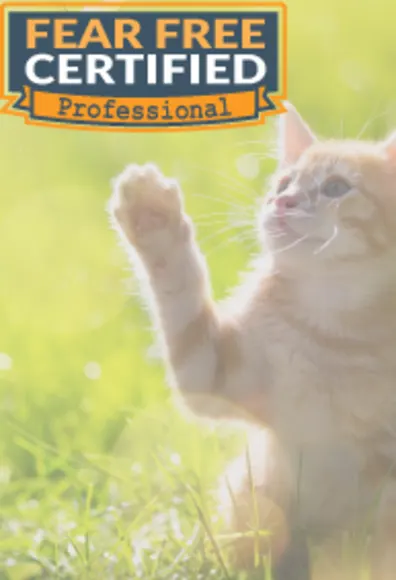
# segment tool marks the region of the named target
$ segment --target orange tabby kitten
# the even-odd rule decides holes
[[[233,465],[227,475],[229,522],[232,530],[271,529],[275,578],[294,580],[309,578],[309,564],[301,530],[318,533],[360,526],[374,510],[370,526],[373,580],[396,579],[396,476],[393,467],[396,457],[396,134],[384,143],[318,141],[291,105],[280,121],[279,169],[259,217],[259,229],[267,259],[225,312],[213,303],[205,261],[195,241],[193,225],[184,212],[181,193],[176,182],[164,178],[154,166],[128,166],[116,182],[110,208],[119,232],[131,251],[133,262],[143,267],[148,283],[153,313],[163,335],[174,384],[187,405],[198,415],[220,418],[244,418],[263,427],[251,438],[250,465],[242,458]],[[236,554],[242,565],[252,555],[252,541],[247,536],[238,543]]]

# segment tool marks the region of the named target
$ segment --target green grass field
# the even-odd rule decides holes
[[[235,578],[225,554],[217,554],[217,524],[213,493],[220,470],[241,446],[241,435],[223,426],[219,431],[181,416],[172,404],[161,366],[155,356],[148,317],[136,295],[136,287],[125,257],[109,227],[105,209],[110,190],[110,181],[128,162],[156,162],[167,175],[180,178],[189,212],[196,218],[199,239],[207,255],[216,296],[223,297],[256,248],[253,229],[236,227],[240,221],[253,219],[256,204],[275,165],[267,155],[274,142],[275,121],[264,127],[170,135],[112,134],[27,127],[20,118],[0,116],[1,193],[0,198],[0,579],[13,580],[75,578],[199,580]],[[313,0],[289,0],[289,97],[320,135],[355,137],[369,120],[363,136],[377,139],[396,126],[396,5],[390,0],[334,0],[324,3]]]

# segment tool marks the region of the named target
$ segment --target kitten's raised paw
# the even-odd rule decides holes
[[[145,166],[129,165],[116,180],[113,194],[110,204],[110,212],[129,241],[138,251],[159,253],[169,251],[169,245],[175,242],[182,233],[184,222],[182,210],[182,200],[179,188],[176,182],[165,178],[155,166],[150,164]]]

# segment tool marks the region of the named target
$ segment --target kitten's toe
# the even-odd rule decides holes
[[[129,165],[115,181],[114,192],[110,204],[110,212],[113,216],[131,243],[137,245],[153,233],[166,229],[175,229],[180,224],[182,211],[182,200],[180,191],[176,181],[165,178],[154,165],[149,164],[144,166]]]
[[[149,164],[144,166],[130,165],[124,171],[116,180],[114,186],[114,192],[110,202],[110,213],[117,227],[145,260],[147,262],[154,261],[161,264],[181,243],[190,238],[192,230],[191,222],[183,212],[182,196],[176,180],[165,178],[154,165]]]

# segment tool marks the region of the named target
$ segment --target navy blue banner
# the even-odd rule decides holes
[[[227,49],[204,49],[198,46],[188,50],[183,49],[179,38],[169,39],[167,50],[157,48],[156,39],[156,24],[159,19],[170,19],[169,12],[152,13],[116,12],[112,14],[100,12],[69,12],[60,14],[62,18],[78,20],[75,26],[69,25],[66,29],[73,31],[77,39],[81,38],[90,20],[97,18],[102,24],[110,43],[114,48],[114,23],[116,19],[137,19],[141,24],[141,33],[138,37],[144,49],[132,49],[125,45],[123,49],[103,48],[99,42],[90,44],[87,49],[54,49],[54,26],[41,26],[41,31],[48,30],[48,38],[37,38],[37,48],[29,50],[23,41],[27,36],[27,21],[38,17],[37,12],[14,13],[9,15],[9,35],[8,64],[10,73],[9,89],[14,92],[21,91],[24,85],[42,87],[27,77],[25,71],[25,65],[32,56],[38,53],[44,53],[55,57],[53,62],[39,61],[36,67],[38,75],[44,77],[53,76],[58,80],[59,62],[58,58],[60,54],[76,55],[80,54],[85,56],[89,54],[108,55],[114,58],[116,54],[129,55],[143,54],[157,55],[157,76],[159,80],[163,77],[163,60],[160,56],[168,53],[183,56],[196,54],[200,56],[199,65],[201,81],[199,85],[191,85],[189,73],[191,68],[187,59],[185,74],[175,74],[173,84],[165,86],[158,82],[154,85],[148,85],[146,63],[140,60],[136,62],[136,75],[139,81],[129,85],[125,83],[125,62],[114,60],[114,66],[109,73],[115,84],[106,84],[100,76],[94,86],[89,86],[89,94],[101,96],[137,96],[142,97],[217,94],[227,88],[227,92],[236,92],[246,89],[246,84],[232,82],[227,85],[219,83],[208,86],[205,82],[208,65],[204,57],[208,54],[224,55],[253,54],[261,58],[266,64],[266,76],[253,86],[266,86],[268,92],[277,92],[279,88],[278,81],[278,45],[279,39],[278,12],[248,12],[244,13],[226,12],[211,13],[199,12],[185,12],[176,14],[180,20],[191,19],[204,20],[211,26],[206,38],[210,45],[214,47],[214,33],[216,20],[222,19],[237,20],[237,24],[228,30],[235,30],[235,38],[241,38],[241,30],[243,19],[256,20],[265,20],[264,26],[255,26],[255,31],[262,31],[265,48],[256,50],[246,49],[233,50]],[[67,85],[54,82],[48,86],[52,92],[64,92],[67,86],[67,92],[75,95],[87,94],[87,87],[84,82],[79,85]],[[69,77],[83,80],[87,78],[87,59],[83,59],[74,61],[79,71]],[[232,58],[228,61],[219,61],[227,70],[222,76],[224,80],[232,80],[234,76],[234,62]],[[53,20],[60,17],[59,12],[44,12],[39,14],[40,18]],[[247,78],[251,78],[255,71],[255,65],[247,59],[245,66]]]

